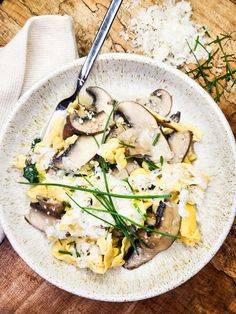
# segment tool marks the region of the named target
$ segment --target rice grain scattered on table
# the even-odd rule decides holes
[[[139,11],[137,17],[130,20],[127,31],[121,33],[123,38],[130,41],[133,47],[133,49],[129,52],[139,52],[149,56],[159,61],[162,61],[176,67],[183,65],[185,63],[197,63],[190,51],[186,41],[188,41],[191,47],[194,47],[195,41],[198,35],[201,43],[206,44],[210,41],[208,39],[205,35],[205,31],[203,27],[197,24],[191,19],[192,15],[192,9],[191,4],[187,1],[183,1],[177,2],[173,0],[167,0],[161,5],[154,5]],[[199,44],[195,52],[198,60],[207,58],[207,54]]]

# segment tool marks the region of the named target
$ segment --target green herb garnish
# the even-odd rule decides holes
[[[78,190],[86,192],[95,194],[99,196],[104,195],[118,198],[127,199],[148,199],[165,198],[169,198],[172,196],[169,194],[162,194],[156,195],[158,194],[150,195],[129,195],[119,194],[108,192],[103,191],[84,188],[81,186],[75,186],[62,184],[56,183],[33,183],[32,185],[38,186],[36,185],[43,186],[55,186],[69,189],[70,190]],[[23,182],[17,182],[20,184],[27,185],[31,183]]]
[[[119,144],[127,147],[134,148],[135,148],[135,146],[130,144],[125,143],[122,141],[120,141]]]
[[[32,141],[31,145],[31,149],[34,150],[35,146],[36,146],[36,144],[42,141],[41,138],[36,138]]]
[[[161,134],[159,133],[157,133],[152,143],[152,144],[154,147],[157,143],[159,139]]]
[[[146,164],[147,164],[150,171],[152,171],[158,169],[158,167],[154,162],[153,163],[150,159],[146,158],[144,160]]]
[[[143,214],[140,208],[137,203],[134,203],[134,206],[137,211],[142,218],[142,219],[146,220],[146,214]]]
[[[76,245],[76,242],[74,241],[72,241],[70,242],[66,244],[70,246],[72,245]]]
[[[64,254],[72,256],[72,253],[68,251],[64,250],[60,250],[58,251],[60,254]]]
[[[129,159],[138,158],[134,155],[129,155],[131,156],[125,156],[125,159]]]
[[[76,255],[77,257],[81,257],[81,253],[80,252],[76,250]]]
[[[160,163],[162,167],[164,163],[164,159],[163,156],[160,156]]]
[[[215,45],[215,51],[211,52],[199,41],[199,37],[196,38],[194,47],[192,49],[187,41],[187,43],[191,53],[194,57],[196,61],[197,66],[186,72],[189,75],[194,79],[213,96],[215,101],[219,102],[224,94],[226,85],[228,81],[232,80],[232,87],[236,82],[236,76],[235,78],[236,69],[232,67],[236,62],[236,58],[235,54],[227,54],[224,49],[223,42],[232,38],[231,34],[221,34],[218,36],[208,44],[208,46]],[[206,61],[200,62],[197,57],[195,51],[198,46],[201,46],[207,53],[208,57]],[[209,70],[214,68],[214,63],[216,55],[223,61],[224,65],[223,68],[221,65],[221,71],[212,74]],[[205,29],[205,33],[210,37],[211,37],[209,33]],[[224,70],[222,75],[222,67]]]
[[[102,144],[104,144],[105,143],[106,135],[107,130],[111,119],[114,112],[116,108],[116,104],[117,104],[115,100],[113,103],[113,108],[110,113],[106,122],[104,129],[102,138],[101,143]]]
[[[96,143],[99,149],[100,146],[95,136],[93,136],[94,140]]]
[[[23,177],[27,179],[30,183],[38,183],[39,181],[39,175],[38,171],[36,167],[36,164],[30,164],[26,166],[25,166],[23,170]]]
[[[123,181],[127,183],[129,187],[133,194],[133,191],[134,193],[133,189],[128,180],[128,178],[124,178]]]
[[[140,228],[141,229],[155,233],[160,234],[160,235],[169,237],[178,239],[180,237],[167,233],[160,232],[154,229],[152,229],[148,227],[142,225],[134,221],[129,218],[118,213],[113,213],[113,215],[117,215],[126,220],[130,222],[134,225]],[[71,196],[69,196],[74,203],[84,210],[90,211],[88,210],[102,212],[107,213],[108,211],[104,209],[88,207],[83,207],[79,205],[78,204]],[[97,218],[100,219],[100,217]]]

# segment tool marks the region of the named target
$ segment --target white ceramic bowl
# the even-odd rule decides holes
[[[53,284],[72,293],[92,299],[112,301],[127,301],[138,300],[159,295],[181,284],[193,276],[210,260],[220,247],[230,229],[235,213],[235,163],[236,159],[234,138],[227,122],[221,111],[209,95],[195,82],[179,71],[145,57],[127,54],[107,54],[100,57],[96,63],[86,85],[98,85],[106,90],[118,100],[127,100],[148,95],[157,88],[167,89],[173,96],[173,112],[180,110],[182,114],[182,121],[195,124],[204,132],[203,140],[195,145],[198,158],[195,165],[211,177],[211,182],[208,189],[204,203],[197,213],[202,237],[202,243],[194,248],[188,247],[176,242],[168,250],[161,253],[148,263],[134,270],[130,271],[123,268],[110,270],[104,275],[99,275],[87,270],[81,270],[57,260],[52,257],[48,242],[44,234],[35,229],[24,220],[24,216],[29,206],[29,201],[25,194],[27,187],[17,184],[21,177],[20,173],[12,168],[12,164],[17,154],[26,153],[32,140],[38,136],[50,113],[59,101],[72,93],[75,85],[77,75],[84,59],[79,60],[55,72],[31,88],[18,102],[8,125],[1,139],[0,162],[1,192],[0,196],[1,212],[1,220],[7,236],[16,251],[34,271]]]

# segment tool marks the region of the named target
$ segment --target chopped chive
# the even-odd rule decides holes
[[[146,215],[142,213],[141,209],[140,208],[137,203],[134,203],[134,206],[137,211],[142,218],[142,219],[146,220]]]
[[[68,251],[64,250],[60,250],[58,251],[60,254],[64,254],[72,256],[72,253]]]
[[[130,144],[125,143],[122,141],[120,141],[119,144],[127,147],[134,148],[135,148],[135,146]]]
[[[94,140],[96,143],[99,149],[100,146],[95,136],[93,136]]]
[[[129,159],[136,158],[136,156],[135,155],[131,155],[129,156],[125,156],[125,159]]]
[[[152,144],[154,147],[157,143],[159,139],[161,134],[159,133],[157,133],[152,143]]]
[[[73,241],[66,244],[68,245],[72,246],[70,245],[75,245],[76,243],[77,242]]]
[[[195,41],[195,45],[193,49],[195,52],[196,50],[196,49],[199,43],[199,35],[198,35]]]
[[[102,144],[104,144],[105,143],[106,133],[111,119],[114,112],[116,108],[116,101],[114,101],[113,104],[113,108],[110,113],[106,122],[104,129],[102,138],[101,143]]]
[[[150,195],[126,195],[113,193],[90,189],[84,188],[80,186],[75,186],[67,185],[56,183],[37,183],[33,184],[26,182],[19,182],[17,183],[25,185],[42,186],[55,186],[65,188],[72,190],[77,190],[84,191],[90,193],[92,193],[98,195],[104,195],[113,197],[117,198],[130,199],[147,199],[166,198],[170,198],[171,196],[170,194]],[[156,169],[158,168],[156,165]]]
[[[158,166],[153,162],[149,159],[145,158],[144,160],[148,166],[149,170],[152,171],[158,169]]]
[[[63,245],[60,238],[59,240],[58,238],[59,243],[62,245]]]
[[[144,230],[159,234],[163,236],[171,237],[172,238],[176,238],[176,239],[180,237],[167,233],[161,232],[160,232],[154,229],[152,229],[148,227],[142,225],[138,223],[137,223],[129,218],[120,214],[116,213],[112,213],[115,215],[118,215],[124,219],[130,222],[134,225],[140,228],[140,229],[144,229]],[[85,207],[85,209],[94,211],[107,212],[106,210],[100,209],[95,208]]]
[[[207,36],[210,37],[211,37],[208,31],[204,25],[203,27],[204,31]]]
[[[230,34],[221,34],[215,37],[217,38],[213,40],[207,45],[209,46],[213,44],[218,45],[214,52],[210,52],[206,47],[206,46],[199,41],[199,37],[197,37],[194,48],[191,48],[188,42],[187,43],[191,53],[194,57],[198,66],[186,72],[194,79],[199,81],[198,82],[203,88],[207,89],[208,92],[215,97],[214,100],[218,102],[220,101],[225,92],[225,86],[230,79],[232,79],[234,85],[236,81],[235,76],[236,68],[235,70],[231,64],[235,64],[235,54],[233,53],[228,54],[224,49],[223,41],[233,38]],[[213,66],[212,62],[214,60],[216,53],[218,56],[224,63],[224,73],[222,74],[218,73],[212,77],[212,75],[209,75],[209,71]],[[206,61],[200,63],[195,53],[196,44],[201,46],[207,53],[208,57]],[[211,37],[209,33],[204,29],[206,34]],[[221,81],[223,80],[222,85]]]
[[[160,162],[161,166],[163,166],[164,160],[163,156],[160,156]]]
[[[134,193],[133,189],[128,180],[128,178],[124,178],[123,181],[127,183],[129,187],[133,194],[133,191]]]
[[[81,253],[80,252],[76,250],[76,255],[77,257],[81,257]]]

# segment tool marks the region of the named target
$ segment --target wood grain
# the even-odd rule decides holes
[[[211,262],[189,281],[176,289],[158,297],[138,302],[122,303],[113,303],[92,301],[72,295],[53,286],[42,279],[27,266],[13,250],[7,239],[0,247],[0,267],[1,271],[0,282],[1,289],[0,300],[0,314],[15,313],[100,313],[114,313],[118,314],[135,313],[159,313],[163,314],[182,313],[236,313],[236,303],[235,299],[236,289],[236,224],[234,224],[225,242]],[[73,16],[78,50],[81,57],[87,54],[95,33],[101,21],[110,2],[109,0],[5,0],[0,2],[0,47],[6,45],[10,40],[20,29],[29,17],[46,14],[67,14]],[[208,27],[212,34],[217,35],[222,32],[229,33],[236,31],[236,0],[191,0],[194,12],[193,17],[197,22]],[[137,10],[130,11],[125,8],[129,0],[125,0],[122,7],[103,48],[102,52],[127,52],[131,47],[130,43],[120,37],[119,33],[127,28],[129,19],[136,15]],[[223,97],[219,104],[236,135],[236,115],[232,115],[236,110],[235,97]],[[139,7],[147,7],[152,4],[162,2],[153,0],[142,0]],[[235,45],[232,45],[231,50],[235,53]]]

